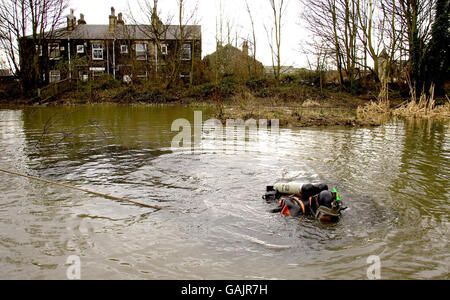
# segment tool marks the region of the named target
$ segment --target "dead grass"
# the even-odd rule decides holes
[[[219,117],[224,123],[229,119],[240,119],[244,120],[255,119],[278,120],[281,127],[311,127],[334,126],[371,126],[380,125],[371,120],[361,119],[357,119],[356,115],[354,110],[345,110],[321,108],[306,108],[301,105],[297,105],[296,107],[275,107],[256,105],[246,105],[244,108],[237,105],[227,105]]]
[[[376,102],[372,102],[364,106],[357,107],[357,115],[359,119],[378,120],[394,116],[396,117],[419,118],[446,119],[450,118],[450,101],[447,96],[447,102],[443,105],[437,106],[434,97],[434,87],[431,87],[429,95],[423,92],[419,100],[416,99],[414,91],[412,94],[411,101],[404,103],[397,107],[392,108],[389,101],[385,98],[381,99]]]
[[[434,88],[433,86],[429,97],[423,93],[418,101],[412,101],[401,106],[393,110],[393,115],[401,117],[424,118],[434,118],[438,119],[445,118],[450,118],[450,102],[447,96],[447,102],[443,105],[437,106],[434,97]]]
[[[315,107],[321,107],[321,104],[313,100],[309,99],[305,101],[302,105],[302,107],[308,108]]]

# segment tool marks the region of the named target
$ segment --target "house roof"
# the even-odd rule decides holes
[[[230,44],[228,44],[224,46],[221,46],[214,52],[206,56],[205,59],[215,59],[215,55],[219,53],[220,57],[248,57],[253,59],[254,58],[245,53],[241,50]]]
[[[54,36],[55,39],[86,39],[91,40],[100,39],[124,39],[147,40],[153,40],[154,36],[151,31],[151,25],[117,25],[117,28],[115,32],[109,32],[109,25],[94,25],[80,24],[70,31],[66,28],[55,31]],[[162,37],[165,40],[176,40],[180,38],[180,27],[176,25],[163,25],[164,27]],[[197,25],[186,25],[184,29],[186,39],[201,39],[201,26]]]
[[[299,71],[301,69],[290,66],[280,66],[280,74],[293,74]],[[265,73],[270,74],[274,72],[274,66],[265,66]]]

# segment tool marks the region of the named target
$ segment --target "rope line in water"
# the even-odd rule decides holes
[[[163,209],[163,207],[152,205],[142,203],[127,199],[113,196],[93,191],[69,185],[56,182],[49,180],[36,177],[8,170],[0,169],[0,172],[6,173],[11,175],[18,176],[38,181],[70,189],[81,191],[90,194],[102,197],[108,199],[122,202],[126,202],[137,205],[143,207],[154,209],[158,211]]]

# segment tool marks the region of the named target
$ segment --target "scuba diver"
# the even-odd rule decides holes
[[[340,196],[336,189],[329,191],[327,184],[302,184],[293,182],[291,183],[280,183],[273,186],[268,186],[266,193],[263,197],[267,202],[276,202],[280,205],[278,207],[270,212],[275,213],[281,213],[282,215],[295,217],[302,216],[311,216],[324,223],[334,223],[338,222],[341,216],[341,212],[348,208],[343,206]]]

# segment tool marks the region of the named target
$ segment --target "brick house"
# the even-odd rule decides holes
[[[165,75],[169,72],[178,72],[181,79],[189,79],[195,69],[196,63],[201,61],[202,42],[201,35],[201,26],[195,25],[188,25],[181,28],[177,25],[163,25],[157,16],[152,20],[153,24],[143,25],[126,25],[121,13],[116,16],[112,7],[108,25],[88,25],[82,13],[78,22],[72,11],[67,18],[67,26],[54,32],[53,36],[42,41],[40,45],[35,45],[31,37],[23,38],[20,42],[22,63],[33,65],[33,48],[37,52],[40,74],[40,80],[42,84],[46,84],[58,81],[68,77],[84,81],[89,79],[93,79],[104,74],[110,74],[115,78],[126,82],[136,78],[146,80]],[[172,67],[177,59],[177,68]]]

